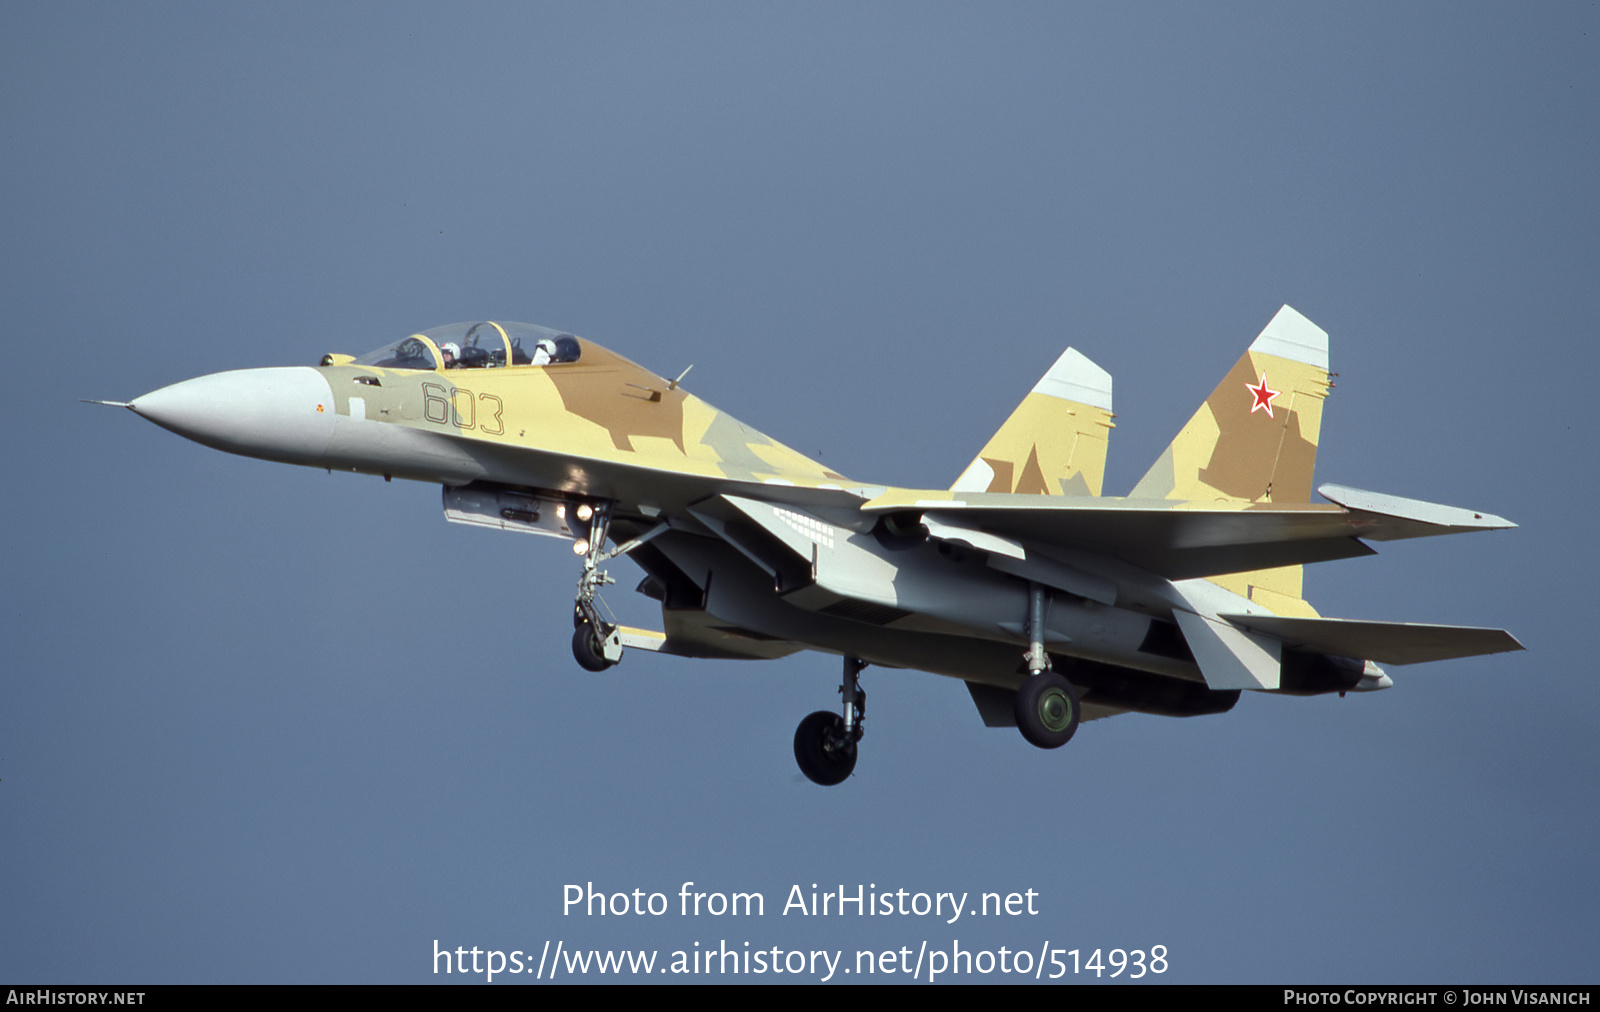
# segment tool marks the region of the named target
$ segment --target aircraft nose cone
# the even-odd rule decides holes
[[[128,406],[136,413],[169,430],[210,447],[239,454],[290,463],[317,464],[324,456],[335,422],[335,407],[331,387],[318,371],[304,366],[231,371],[199,377],[156,390],[133,400]]]

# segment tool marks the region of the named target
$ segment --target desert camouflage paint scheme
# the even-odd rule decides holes
[[[853,771],[866,700],[857,676],[866,665],[920,669],[965,680],[986,724],[1015,727],[1041,748],[1062,745],[1083,721],[1129,711],[1185,716],[1228,711],[1244,689],[1300,695],[1378,689],[1393,684],[1377,663],[1401,664],[1522,649],[1504,630],[1321,618],[1301,594],[1303,564],[1373,553],[1367,542],[1515,526],[1491,515],[1328,484],[1310,501],[1323,404],[1330,390],[1327,335],[1288,306],[1278,312],[1126,499],[1101,496],[1112,409],[1112,378],[1075,349],[1064,351],[947,491],[891,488],[851,480],[758,432],[627,359],[574,335],[526,324],[486,321],[427,330],[357,358],[329,354],[320,366],[226,372],[164,387],[124,406],[204,445],[266,459],[441,483],[447,520],[570,540],[581,559],[573,653],[591,671],[617,663],[626,648],[696,657],[762,659],[811,648],[844,656],[843,713],[817,712],[801,723],[795,742],[800,767],[817,783],[838,783]],[[602,563],[626,553],[649,574],[638,589],[662,603],[663,631],[615,626],[601,612]]]

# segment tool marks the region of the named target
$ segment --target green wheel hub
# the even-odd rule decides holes
[[[1066,730],[1073,721],[1074,702],[1065,690],[1057,687],[1052,687],[1041,695],[1038,706],[1039,718],[1044,727],[1053,733],[1060,733]]]

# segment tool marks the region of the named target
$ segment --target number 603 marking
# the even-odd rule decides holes
[[[485,435],[504,435],[503,403],[498,396],[486,393],[474,395],[472,391],[458,387],[451,389],[432,383],[422,383],[425,420],[439,424],[451,424],[463,430],[477,428]],[[479,425],[480,404],[483,418]]]

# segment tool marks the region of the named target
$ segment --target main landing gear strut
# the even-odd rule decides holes
[[[1039,748],[1052,749],[1066,744],[1075,733],[1081,718],[1081,705],[1075,689],[1065,677],[1051,669],[1051,661],[1042,641],[1047,603],[1044,590],[1039,584],[1030,583],[1027,629],[1029,648],[1025,656],[1030,674],[1015,695],[1015,717],[1018,728],[1027,741]]]
[[[851,775],[857,759],[857,744],[862,737],[866,695],[859,683],[859,675],[866,663],[858,658],[846,655],[843,662],[843,682],[839,689],[842,699],[842,714],[825,711],[814,712],[801,721],[795,734],[794,749],[797,763],[805,776],[818,785],[829,786],[841,783]]]

